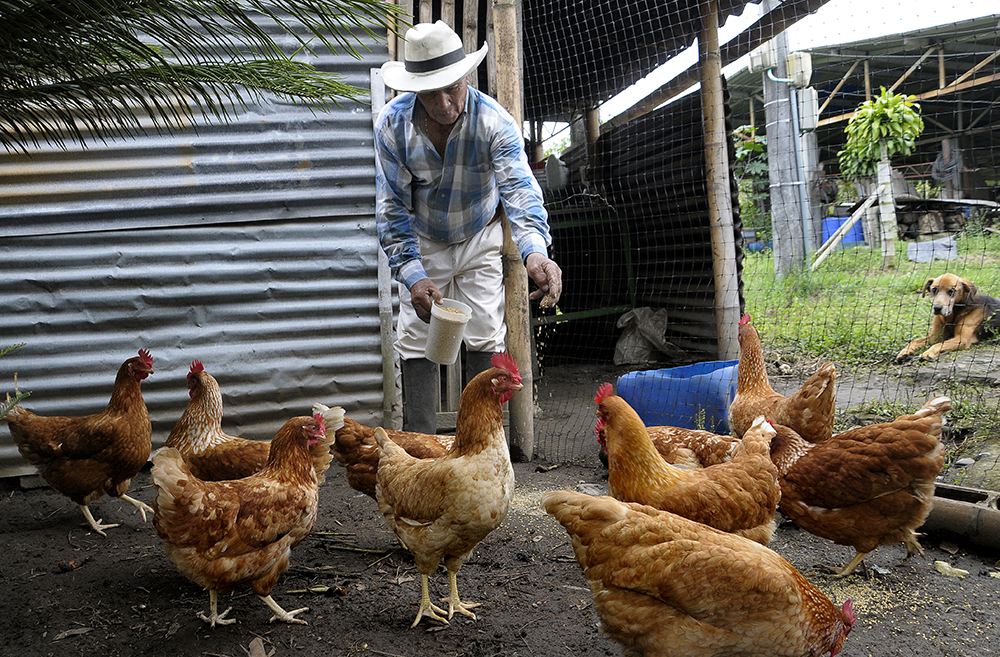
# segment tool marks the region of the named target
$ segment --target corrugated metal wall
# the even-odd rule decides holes
[[[153,420],[154,444],[162,443],[187,404],[186,374],[192,359],[200,359],[221,384],[226,410],[223,429],[249,438],[269,438],[289,416],[308,413],[314,401],[345,406],[360,421],[381,419],[382,389],[377,283],[377,241],[374,225],[374,170],[371,114],[367,105],[351,103],[317,115],[289,103],[271,102],[242,115],[230,125],[203,126],[193,133],[32,152],[0,156],[0,346],[23,342],[27,345],[0,359],[0,391],[13,389],[13,374],[17,371],[21,389],[33,392],[24,405],[38,413],[76,415],[100,411],[107,403],[118,366],[142,347],[153,352],[156,373],[142,385]],[[325,53],[312,60],[318,69],[339,72],[351,84],[367,89],[370,71],[388,58],[384,44],[369,40],[363,59]],[[0,427],[0,477],[27,472],[3,423]]]

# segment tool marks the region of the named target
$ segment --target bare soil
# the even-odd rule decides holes
[[[259,636],[274,655],[473,656],[620,655],[618,646],[600,634],[589,591],[562,527],[538,509],[544,491],[581,485],[607,488],[603,466],[563,465],[550,470],[547,463],[516,464],[516,504],[502,526],[480,544],[458,576],[463,599],[481,602],[477,621],[456,616],[448,627],[426,621],[411,630],[419,595],[419,579],[410,556],[386,528],[373,500],[351,490],[335,464],[321,490],[321,514],[313,534],[292,553],[292,567],[279,581],[272,595],[286,610],[308,605],[307,626],[268,622],[271,613],[248,588],[220,597],[220,609],[231,605],[236,624],[210,629],[197,615],[208,610],[208,594],[181,576],[168,561],[150,522],[143,523],[130,505],[105,497],[94,504],[95,517],[122,524],[104,538],[89,531],[75,505],[47,488],[24,489],[17,480],[4,480],[0,500],[0,565],[6,594],[0,600],[0,652],[27,657],[46,655],[194,655],[244,657],[252,640]],[[940,535],[923,537],[927,554],[903,564],[903,546],[882,547],[868,557],[866,571],[841,582],[811,571],[817,563],[843,564],[853,553],[783,523],[771,547],[791,561],[838,604],[853,597],[859,619],[842,652],[847,657],[992,655],[999,652],[1000,605],[995,550],[980,550]],[[134,481],[130,494],[148,502],[154,497],[147,468]],[[936,559],[970,572],[963,578],[944,577],[934,569]],[[432,580],[432,594],[446,595],[447,581],[443,568]]]

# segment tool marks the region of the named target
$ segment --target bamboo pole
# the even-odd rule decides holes
[[[700,4],[701,26],[699,37],[702,107],[704,122],[704,140],[707,190],[714,274],[719,360],[737,359],[739,353],[737,330],[740,315],[732,203],[729,179],[728,148],[725,124],[721,64],[718,35],[718,0],[706,0]]]
[[[511,458],[520,462],[531,461],[533,454],[533,414],[534,402],[533,367],[531,360],[530,313],[528,294],[528,276],[519,252],[511,237],[509,222],[504,214],[503,221],[504,241],[503,252],[506,305],[507,343],[508,350],[518,363],[524,390],[512,397],[509,403]],[[517,125],[521,127],[520,64],[518,48],[518,27],[515,0],[492,0],[495,51],[497,99],[514,118]]]
[[[858,65],[859,60],[855,60],[855,61],[847,72],[841,79],[820,107],[817,113],[817,116],[821,115],[825,109],[842,87]]]

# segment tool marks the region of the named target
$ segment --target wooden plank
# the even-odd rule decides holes
[[[822,115],[823,112],[828,105],[833,99],[846,82],[846,81],[856,68],[861,60],[856,60],[831,92],[819,109],[817,115]]]
[[[899,85],[903,83],[916,69],[920,67],[923,62],[939,47],[936,45],[929,48],[900,78],[895,81],[888,91],[893,92],[897,89]]]

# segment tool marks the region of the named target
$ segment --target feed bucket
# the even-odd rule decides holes
[[[430,325],[425,350],[425,357],[433,362],[444,365],[451,365],[456,362],[466,326],[471,316],[472,308],[466,304],[453,299],[444,298],[440,304],[432,304]]]

